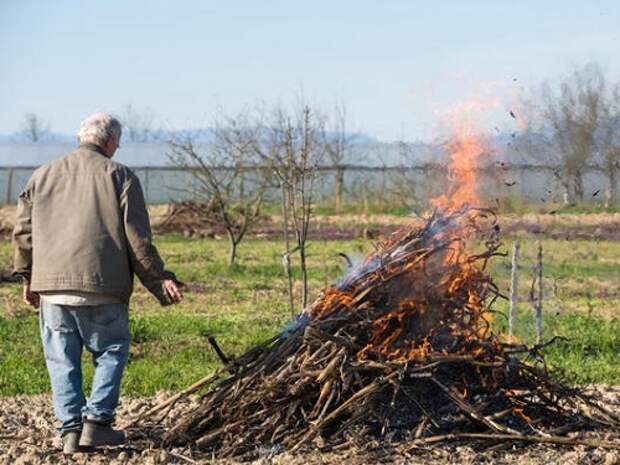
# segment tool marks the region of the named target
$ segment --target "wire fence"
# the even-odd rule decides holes
[[[324,166],[319,169],[317,189],[317,201],[334,199],[338,192],[342,192],[344,202],[377,201],[400,202],[404,205],[422,203],[445,192],[448,185],[448,175],[445,166],[429,164],[421,166],[366,166],[360,165]],[[560,202],[564,191],[553,173],[553,167],[547,166],[519,165],[521,166],[481,168],[477,174],[478,188],[482,197],[491,201],[508,197],[529,202]],[[141,181],[147,203],[158,204],[187,200],[197,197],[198,188],[190,169],[168,166],[134,166],[133,170]],[[37,166],[0,166],[0,203],[13,204]],[[586,199],[595,202],[603,200],[603,194],[607,181],[603,173],[593,168],[588,170],[584,176]],[[259,169],[254,167],[246,170]]]

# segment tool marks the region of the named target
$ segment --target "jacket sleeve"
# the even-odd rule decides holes
[[[30,282],[32,267],[32,215],[32,207],[33,185],[31,180],[25,189],[20,195],[18,199],[15,224],[13,232],[14,258],[14,267],[13,274],[16,276],[21,276],[25,281]]]
[[[163,305],[170,305],[172,302],[163,288],[163,281],[167,279],[177,280],[174,273],[165,270],[164,263],[152,241],[152,236],[148,214],[145,203],[143,192],[138,177],[128,171],[124,177],[120,197],[120,204],[123,216],[124,226],[130,261],[132,268],[142,283],[159,301]]]

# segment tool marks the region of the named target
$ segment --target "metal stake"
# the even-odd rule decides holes
[[[536,336],[537,345],[541,343],[543,339],[543,324],[542,320],[543,310],[543,250],[541,241],[538,241],[537,266],[537,272],[538,288],[535,312]]]
[[[514,333],[514,324],[518,299],[518,258],[520,249],[520,245],[519,241],[516,241],[513,247],[511,277],[510,303],[508,323],[508,342],[512,344]]]

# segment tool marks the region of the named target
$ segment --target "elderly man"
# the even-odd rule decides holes
[[[128,307],[135,273],[147,289],[164,305],[180,302],[181,296],[174,274],[167,271],[152,241],[148,215],[139,180],[129,168],[110,160],[119,146],[121,126],[118,120],[104,113],[96,113],[82,122],[78,134],[79,147],[75,151],[36,170],[19,198],[14,232],[15,272],[24,278],[24,302],[40,308],[40,332],[52,387],[55,412],[60,424],[64,453],[71,453],[103,445],[117,445],[124,442],[124,433],[111,428],[119,398],[120,383],[129,350]],[[84,345],[91,352],[95,368],[91,396],[86,400],[82,388],[81,356]]]

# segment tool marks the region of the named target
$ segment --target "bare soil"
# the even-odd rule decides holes
[[[156,234],[179,234],[185,237],[226,237],[226,231],[220,221],[209,221],[208,217],[210,213],[205,207],[204,215],[200,215],[191,209],[191,204],[180,204],[176,205],[165,205],[149,207],[152,228]],[[387,217],[372,217],[373,227],[369,227],[369,218],[356,215],[346,215],[344,220],[338,220],[340,217],[318,217],[311,224],[309,235],[310,240],[349,240],[362,237],[368,239],[387,234],[395,230],[399,224],[410,222],[409,218],[391,217],[392,221]],[[251,228],[248,234],[259,237],[271,239],[279,239],[282,235],[281,217],[265,215]]]
[[[239,462],[227,460],[211,460],[193,455],[191,451],[182,449],[161,450],[149,439],[152,431],[144,427],[128,430],[129,441],[124,447],[103,449],[87,454],[82,453],[64,456],[61,451],[61,441],[55,429],[55,421],[49,395],[0,397],[0,464],[23,465],[48,464],[91,464],[95,465],[112,464],[177,464],[190,463],[235,464]],[[446,444],[427,449],[418,449],[409,454],[370,442],[356,446],[352,444],[340,451],[320,451],[320,445],[296,455],[291,455],[285,452],[277,454],[272,450],[259,451],[259,458],[250,463],[254,465],[317,465],[321,464],[356,465],[384,464],[389,465],[487,464],[512,465],[544,464],[581,465],[599,464],[604,465],[620,465],[620,450],[608,450],[581,446],[575,447],[558,447],[546,445],[515,445],[503,450],[490,451],[456,443]],[[150,398],[123,398],[118,413],[119,428],[138,414],[167,398],[166,392]],[[620,387],[599,386],[594,388],[609,409],[620,415]],[[167,419],[178,418],[197,398],[191,398],[174,406],[162,423],[164,427],[171,422]],[[581,436],[618,440],[620,432],[582,432]]]
[[[514,236],[524,234],[564,240],[601,240],[620,241],[620,213],[579,214],[532,214],[522,215],[500,215],[499,222],[505,235]],[[346,214],[318,217],[312,222],[309,234],[312,240],[349,240],[359,238],[369,239],[390,234],[404,224],[411,222],[415,218],[389,215],[363,215]],[[149,207],[152,222],[155,232],[181,234],[187,237],[212,237],[225,234],[195,216],[179,215],[169,220],[173,207],[169,205]],[[275,215],[265,217],[250,233],[254,235],[269,238],[281,238],[281,218]]]
[[[601,240],[620,241],[620,213],[602,213],[600,214],[548,214],[502,215],[499,222],[505,235],[527,234],[555,239],[576,240]],[[343,214],[345,215],[322,216],[312,221],[310,236],[311,240],[349,240],[359,238],[371,239],[391,233],[401,225],[412,221],[413,217],[402,217],[390,215],[365,215]],[[193,215],[181,214],[170,218],[174,205],[157,205],[148,207],[153,229],[156,234],[174,233],[189,237],[225,237],[225,231]],[[280,219],[277,215],[267,216],[249,233],[255,236],[269,238],[281,238],[281,230]],[[15,206],[0,207],[0,240],[9,238],[14,225]]]

